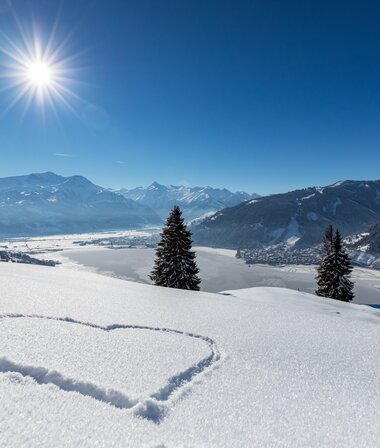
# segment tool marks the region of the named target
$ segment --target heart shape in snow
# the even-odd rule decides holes
[[[213,367],[221,360],[221,353],[215,342],[209,337],[167,328],[119,324],[104,326],[78,321],[73,319],[32,315],[10,314],[0,316],[2,329],[2,333],[6,335],[4,346],[0,346],[0,353],[8,355],[0,357],[0,372],[14,372],[31,377],[39,384],[54,384],[62,390],[70,392],[74,391],[104,402],[121,409],[130,409],[137,415],[158,424],[168,412],[168,403],[173,401],[194,378]],[[166,372],[175,370],[175,374],[168,378]],[[56,351],[59,342],[60,352]],[[48,361],[50,367],[45,367]]]

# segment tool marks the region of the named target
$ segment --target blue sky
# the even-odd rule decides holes
[[[69,87],[82,99],[72,101],[73,112],[56,103],[56,115],[47,107],[43,117],[39,105],[33,101],[26,113],[23,99],[0,119],[0,177],[50,170],[64,175],[81,174],[104,186],[127,187],[150,184],[153,180],[167,184],[210,185],[265,194],[286,191],[300,187],[329,184],[341,179],[379,179],[380,153],[380,29],[379,25],[380,5],[375,1],[303,1],[126,0],[122,1],[56,0],[14,1],[10,10],[8,0],[0,0],[0,28],[16,43],[22,38],[14,20],[16,16],[28,34],[37,29],[42,43],[46,41],[55,20],[58,25],[54,41],[58,45],[70,34],[71,38],[64,46],[64,56],[79,55],[70,64],[72,81]],[[3,112],[18,90],[6,90],[8,79],[1,79],[0,107]],[[7,58],[0,54],[0,62],[4,64]]]

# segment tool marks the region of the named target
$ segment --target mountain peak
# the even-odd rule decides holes
[[[167,216],[174,205],[180,206],[184,214],[185,219],[189,221],[209,213],[217,211],[225,207],[230,207],[252,198],[252,195],[243,192],[233,193],[225,188],[199,187],[192,187],[181,185],[175,185],[165,186],[155,181],[145,189],[141,187],[129,190],[119,190],[119,192],[128,198],[148,206],[157,212],[163,219]]]
[[[32,173],[24,177],[33,178],[47,179],[58,178],[62,178],[62,176],[56,174],[56,173],[49,171],[45,171],[47,172],[36,173]]]
[[[7,218],[0,220],[0,237],[28,235],[45,235],[53,233],[71,233],[110,230],[130,228],[139,228],[146,225],[156,225],[161,224],[161,218],[149,208],[94,184],[85,177],[78,175],[63,177],[51,172],[45,172],[13,177],[0,178],[0,200],[3,216]]]
[[[66,177],[66,182],[69,182],[73,184],[82,185],[94,185],[91,181],[86,178],[86,177],[78,175],[74,175],[67,178]]]
[[[154,181],[151,185],[147,187],[147,190],[165,190],[168,188],[163,185],[158,183],[159,182]]]

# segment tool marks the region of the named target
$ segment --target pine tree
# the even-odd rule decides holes
[[[349,278],[353,269],[349,256],[343,249],[343,242],[339,230],[336,230],[334,241],[332,256],[333,256],[335,269],[333,279],[332,298],[338,300],[349,302],[354,298],[353,288],[354,284]]]
[[[332,238],[333,232],[330,225],[325,234],[324,246],[326,254],[318,270],[317,281],[318,287],[316,291],[317,295],[347,302],[351,301],[354,297],[353,290],[354,285],[349,278],[353,269],[349,257],[343,248],[343,243],[339,230],[336,230],[334,239]]]
[[[328,256],[332,253],[333,247],[333,228],[331,224],[326,228],[323,244],[324,251],[325,255],[323,260],[317,270],[317,287],[316,294],[320,296],[326,297],[330,297],[331,291],[331,285],[332,281],[331,272],[331,266],[328,265]]]
[[[327,254],[331,253],[333,249],[334,237],[334,232],[333,227],[331,224],[326,228],[324,242],[324,247],[326,254]]]
[[[180,208],[176,205],[168,216],[166,224],[161,234],[161,240],[157,246],[155,265],[150,275],[151,280],[158,286],[162,286],[181,289],[194,290],[199,290],[200,280],[198,276],[199,270],[196,263],[195,254],[192,250],[191,232],[187,230]]]

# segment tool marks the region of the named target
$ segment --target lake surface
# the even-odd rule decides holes
[[[283,287],[313,293],[315,289],[315,268],[307,266],[296,266],[274,267],[266,265],[247,265],[241,260],[234,258],[232,251],[221,251],[200,247],[197,251],[197,260],[202,281],[201,286],[201,291],[215,292],[259,286]],[[69,250],[61,252],[62,256],[100,273],[110,275],[129,280],[145,283],[151,283],[148,276],[153,266],[155,253],[153,249],[120,249],[116,250],[103,248],[87,248],[75,250]],[[355,283],[355,303],[380,304],[380,271],[374,271],[366,269],[355,269],[353,279]]]

